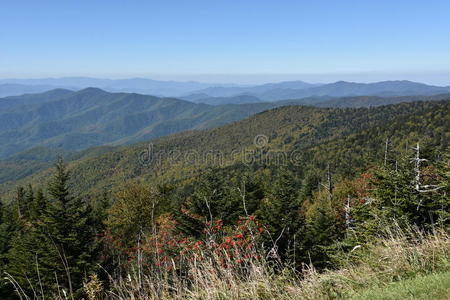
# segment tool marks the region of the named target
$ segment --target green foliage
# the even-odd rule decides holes
[[[364,226],[373,222],[372,230],[377,231],[376,226],[383,224],[389,224],[393,219],[402,224],[412,224],[427,229],[431,229],[435,226],[449,226],[448,213],[450,209],[450,203],[447,196],[449,192],[448,185],[448,160],[439,157],[437,162],[435,157],[429,156],[419,169],[415,169],[413,158],[415,154],[411,152],[391,165],[384,166],[378,169],[374,172],[372,198],[365,201],[370,207],[370,214],[368,214],[368,208],[360,208],[355,216],[357,223],[365,223]],[[417,185],[417,180],[418,172],[420,172],[420,185]],[[425,159],[425,154],[419,159]]]
[[[322,269],[326,267],[332,267],[331,258],[333,251],[331,246],[342,238],[345,231],[342,230],[342,222],[339,222],[333,214],[329,206],[324,205],[318,208],[316,212],[311,217],[306,226],[299,231],[298,235],[301,239],[297,248],[297,252],[299,255],[298,261],[308,264],[308,263],[319,269]]]
[[[143,165],[139,159],[140,154],[148,149],[148,143],[112,149],[106,153],[94,156],[89,152],[70,163],[69,168],[74,170],[72,179],[76,190],[80,195],[100,195],[104,190],[120,186],[123,179],[139,178],[150,181],[163,182],[175,179],[183,179],[199,173],[203,168],[228,166],[245,162],[242,152],[256,150],[253,143],[256,135],[263,134],[269,137],[269,144],[262,150],[297,154],[297,168],[302,172],[312,169],[324,170],[327,163],[333,164],[335,170],[351,178],[364,168],[382,162],[385,141],[388,136],[392,144],[391,155],[396,155],[407,147],[419,141],[423,144],[437,145],[443,153],[448,145],[448,122],[444,121],[450,112],[450,102],[415,102],[367,109],[325,109],[297,106],[283,107],[261,113],[242,121],[207,131],[188,131],[152,141],[154,153],[166,153],[151,161],[151,165]],[[30,182],[34,185],[44,185],[52,170],[46,170],[15,183],[26,186]],[[223,156],[222,164],[203,158],[212,151],[219,151]],[[0,188],[0,195],[7,193],[11,194],[15,184],[2,184]],[[196,158],[193,162],[186,158],[187,153],[197,153]],[[170,156],[171,151],[176,154]]]
[[[8,266],[9,262],[7,254],[12,246],[12,241],[16,233],[20,227],[17,217],[17,210],[0,203],[0,272],[4,273]],[[0,294],[6,299],[13,295],[12,291],[8,283],[4,281],[0,281]]]
[[[2,266],[26,289],[30,290],[30,281],[38,294],[42,283],[42,290],[57,293],[57,286],[80,296],[83,281],[98,270],[95,266],[98,261],[113,277],[128,272],[134,267],[142,271],[139,261],[142,251],[154,250],[149,257],[168,265],[169,259],[157,251],[169,245],[177,248],[180,243],[205,247],[209,232],[204,225],[217,226],[229,233],[242,218],[249,218],[258,223],[259,241],[271,263],[289,263],[298,270],[311,264],[321,271],[336,267],[337,255],[342,252],[351,256],[353,247],[371,242],[385,224],[395,223],[404,229],[413,226],[429,231],[439,227],[447,230],[449,223],[449,187],[448,124],[449,102],[402,104],[371,109],[321,109],[309,107],[280,108],[260,114],[240,122],[212,130],[182,133],[153,141],[153,151],[176,150],[183,154],[175,158],[162,157],[144,167],[138,157],[147,146],[141,144],[117,148],[107,153],[88,151],[67,166],[60,161],[56,164],[56,173],[47,189],[43,189],[46,180],[54,171],[47,170],[19,182],[28,188],[7,185],[14,195],[6,193],[0,226],[0,250]],[[194,152],[200,155],[219,148],[223,155],[223,164],[218,165],[205,158],[189,163],[182,158],[184,153]],[[298,154],[298,159],[276,162],[267,159],[271,152]],[[411,162],[415,154],[412,149],[419,141],[421,148],[419,169]],[[254,144],[254,136],[264,133],[270,140],[262,148]],[[249,151],[252,161],[245,161],[243,151]],[[157,237],[168,245],[152,244]],[[99,279],[105,279],[106,275],[98,272]]]
[[[158,216],[165,212],[166,196],[162,190],[146,185],[136,183],[132,183],[116,194],[114,198],[115,200],[108,212],[108,217],[106,221],[107,229],[113,236],[117,240],[122,241],[126,246],[130,247],[136,243],[144,233],[151,232]]]
[[[26,197],[30,209],[20,213],[19,218],[22,224],[13,237],[11,248],[8,252],[8,271],[25,290],[36,290],[38,295],[56,295],[60,288],[70,294],[79,295],[81,286],[85,276],[94,270],[97,257],[98,244],[95,239],[95,224],[91,212],[90,207],[79,198],[72,196],[69,190],[69,174],[61,159],[56,165],[56,173],[48,187],[49,199],[45,198],[42,191],[38,190],[35,198],[30,187]]]

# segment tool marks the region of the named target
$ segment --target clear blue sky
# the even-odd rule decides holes
[[[364,74],[361,78],[421,76],[437,83],[450,82],[450,1],[337,1],[229,0],[225,1],[205,0],[162,1],[76,0],[40,1],[2,0],[0,6],[0,77],[33,77],[82,75],[113,78],[137,76],[182,79],[220,79],[232,81],[247,81],[252,75],[255,80],[274,78],[293,78],[300,74],[310,80],[322,81],[332,77],[353,77]]]

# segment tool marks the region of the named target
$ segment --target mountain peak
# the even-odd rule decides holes
[[[90,87],[82,89],[77,92],[79,94],[92,94],[107,93],[107,92],[99,88],[93,87]]]

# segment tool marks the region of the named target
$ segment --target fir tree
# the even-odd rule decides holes
[[[21,285],[29,292],[37,293],[40,297],[47,296],[54,296],[58,290],[62,289],[76,297],[80,296],[83,279],[94,270],[96,246],[97,246],[90,207],[80,199],[71,195],[69,191],[69,174],[62,160],[56,164],[56,173],[49,186],[49,203],[44,197],[42,191],[38,191],[34,199],[32,213],[33,221],[25,226],[20,234],[16,234],[13,240],[13,245],[8,254],[10,261],[8,270]]]
[[[44,229],[47,235],[47,240],[46,247],[51,249],[58,255],[51,257],[47,257],[47,266],[52,267],[58,278],[59,285],[65,288],[70,292],[75,292],[81,287],[84,277],[94,269],[95,257],[95,251],[97,246],[90,207],[79,198],[71,195],[69,191],[69,174],[63,161],[60,159],[56,165],[56,174],[49,186],[50,204],[47,209],[44,218]]]
[[[7,254],[11,246],[11,240],[13,235],[16,228],[14,224],[12,216],[13,214],[9,208],[0,201],[0,271],[3,275],[8,263]],[[0,295],[2,295],[2,299],[12,299],[13,295],[13,291],[12,286],[7,283],[7,282],[2,280],[0,283]]]
[[[330,207],[319,207],[312,218],[308,223],[298,234],[300,239],[298,251],[299,256],[298,259],[302,262],[313,265],[315,267],[321,269],[329,266],[330,262],[331,246],[343,236],[343,231],[339,229],[339,225],[335,217],[332,213]]]
[[[36,194],[31,205],[30,215],[33,221],[42,221],[43,217],[48,206],[47,200],[44,195],[42,189],[39,189],[36,193]]]
[[[14,199],[17,210],[18,217],[21,219],[24,214],[25,210],[25,189],[21,186],[19,186],[16,191],[16,195],[15,199]]]
[[[25,220],[29,221],[31,217],[32,209],[35,197],[33,189],[31,185],[30,184],[25,192],[24,199],[22,207],[22,216]]]

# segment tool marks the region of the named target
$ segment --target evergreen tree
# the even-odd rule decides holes
[[[343,231],[339,229],[339,224],[332,212],[330,206],[320,206],[310,220],[308,221],[307,225],[298,232],[299,240],[299,245],[297,249],[298,256],[297,261],[304,263],[310,264],[319,269],[325,268],[330,266],[330,257],[332,249],[330,247],[343,236]]]
[[[17,210],[18,217],[21,218],[22,218],[24,214],[26,209],[25,202],[25,189],[21,186],[19,186],[16,191],[16,195],[15,199],[14,199]]]
[[[12,211],[11,207],[5,206],[0,200],[0,271],[3,275],[5,273],[8,262],[7,254],[11,246],[11,240],[17,229],[16,219],[14,218],[15,212]],[[7,281],[2,280],[0,283],[0,294],[2,299],[13,299],[14,295],[13,288]]]
[[[42,296],[55,296],[57,291],[62,289],[76,297],[80,296],[83,279],[94,270],[97,246],[90,207],[80,199],[71,195],[69,191],[69,174],[62,160],[59,160],[56,166],[56,173],[49,186],[50,201],[47,202],[41,190],[37,193],[32,206],[33,222],[24,227],[20,234],[16,234],[13,240],[13,246],[7,255],[10,261],[8,270],[24,289]]]
[[[289,257],[293,249],[294,235],[304,224],[304,219],[300,212],[302,203],[299,196],[300,186],[298,178],[291,172],[287,169],[282,169],[266,183],[266,196],[261,203],[256,214],[259,221],[264,224],[267,230],[266,238],[269,238],[265,243],[271,247],[276,246],[280,255],[284,258]],[[276,245],[272,244],[276,241]]]
[[[35,197],[33,189],[31,185],[30,184],[25,192],[24,199],[24,201],[22,207],[23,207],[22,216],[25,220],[29,221],[31,217],[32,212],[32,208],[35,198],[33,197]]]
[[[53,250],[48,252],[56,253],[56,256],[48,257],[47,266],[52,268],[57,275],[58,279],[59,285],[73,292],[81,288],[84,277],[94,269],[95,257],[95,251],[97,246],[90,207],[79,198],[72,196],[69,191],[69,173],[66,168],[64,162],[60,159],[56,165],[56,174],[49,186],[50,204],[47,209],[44,218],[44,229],[47,235],[47,242],[45,246]]]
[[[438,225],[447,228],[447,230],[450,225],[450,203],[449,199],[450,191],[450,153],[448,152],[441,156],[437,164],[437,172],[439,184],[440,189],[435,194],[435,199],[434,203],[435,207],[435,212],[437,216],[436,220],[435,220]]]
[[[414,224],[422,228],[428,228],[437,222],[442,217],[446,215],[441,213],[448,209],[448,198],[445,202],[446,195],[448,191],[448,186],[445,169],[445,163],[435,163],[431,154],[425,155],[420,157],[424,160],[420,168],[414,167],[414,160],[411,159],[411,155],[403,157],[393,166],[389,166],[381,168],[375,173],[374,185],[375,189],[373,194],[374,200],[371,205],[372,209],[378,211],[376,215],[383,221],[390,223],[393,219],[397,220],[400,224]]]
[[[33,221],[42,221],[46,210],[48,206],[47,200],[44,195],[44,194],[41,188],[36,193],[36,194],[31,205],[30,215]]]

